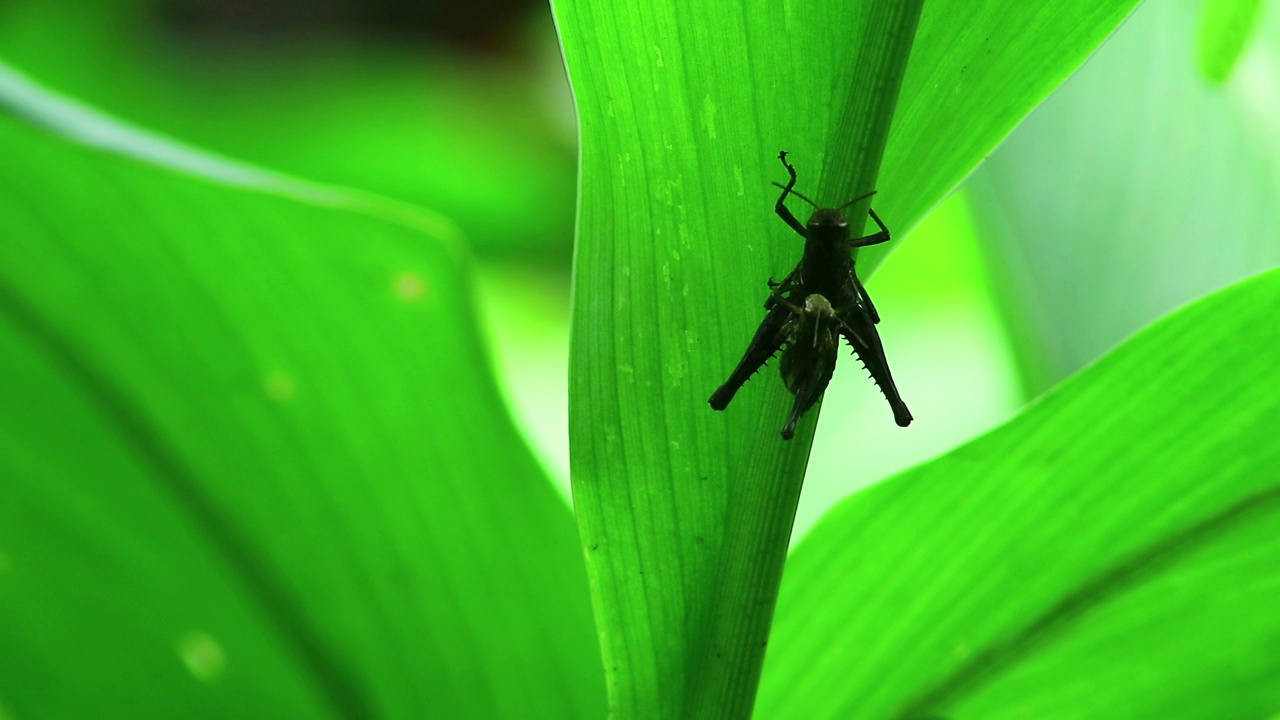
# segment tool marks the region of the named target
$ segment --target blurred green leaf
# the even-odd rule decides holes
[[[1138,4],[1137,0],[1074,0],[1050,3],[1028,3],[1009,0],[929,0],[923,14],[886,152],[874,206],[901,238],[978,166],[1018,123],[1073,73]],[[861,269],[865,275],[892,250],[883,246],[864,249]]]
[[[1011,423],[964,448],[851,497],[826,516],[792,554],[782,591],[757,713],[764,718],[920,718],[934,713],[956,718],[1156,718],[1178,720],[1266,717],[1280,708],[1279,616],[1274,603],[1280,588],[1280,435],[1280,331],[1273,318],[1280,301],[1280,271],[1272,271],[1198,302],[1159,322],[1047,396]]]
[[[575,182],[569,101],[549,22],[544,29],[545,43],[517,61],[481,63],[437,49],[343,39],[286,36],[274,44],[227,36],[183,35],[160,19],[160,4],[143,0],[91,4],[37,0],[12,0],[0,5],[0,52],[5,60],[75,96],[145,126],[224,154],[310,179],[350,186],[429,206],[455,219],[478,252],[567,258],[572,234]]]
[[[1226,88],[1206,87],[1195,66],[1196,8],[1187,3],[1147,3],[1127,22],[1123,32],[1009,138],[967,185],[975,201],[975,214],[987,242],[994,281],[1018,344],[1027,394],[1034,395],[1083,366],[1135,329],[1183,303],[1280,262],[1280,128],[1275,121],[1275,53],[1249,54]],[[1280,31],[1264,35],[1273,50]]]
[[[135,131],[56,97],[0,68],[0,248],[0,510],[0,698],[15,717],[599,717],[604,701],[586,586],[571,516],[512,429],[477,339],[465,263],[450,225],[427,212],[279,177],[219,160]],[[67,137],[113,149],[109,152],[69,142]]]
[[[898,77],[878,52],[899,52],[910,24],[891,21],[909,4],[808,1],[781,5],[653,2],[631,7],[564,0],[554,6],[581,120],[583,159],[570,376],[570,408],[574,493],[592,580],[613,712],[620,717],[739,717],[749,708],[816,412],[810,413],[792,444],[777,439],[790,398],[770,373],[749,384],[725,414],[711,413],[705,400],[731,369],[759,321],[768,278],[783,276],[797,261],[801,244],[770,212],[777,196],[769,181],[786,178],[775,157],[784,148],[800,170],[800,189],[823,203],[837,203],[877,186],[876,207],[900,236],[936,205],[1029,110],[1080,64],[1133,7],[1133,2],[1012,3],[928,2],[877,183],[884,126],[873,122],[897,89]]]
[[[1203,0],[1198,37],[1198,55],[1201,72],[1211,84],[1220,85],[1227,80],[1257,27],[1258,19],[1262,5],[1261,0]]]

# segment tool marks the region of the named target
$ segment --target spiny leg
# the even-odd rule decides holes
[[[726,382],[710,396],[709,403],[714,410],[724,410],[732,400],[740,388],[780,349],[782,342],[782,329],[786,319],[790,312],[784,308],[775,307],[767,314],[749,344],[745,354]]]
[[[896,424],[902,427],[908,426],[913,420],[911,413],[901,398],[892,377],[878,333],[868,317],[855,316],[844,318],[841,323],[841,332],[871,375],[873,380],[880,389],[890,405],[894,415]]]

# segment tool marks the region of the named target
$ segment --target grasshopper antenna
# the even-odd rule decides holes
[[[878,192],[874,190],[855,198],[840,206],[837,210],[842,210],[861,201],[873,196]],[[798,194],[793,191],[793,194]]]
[[[796,196],[812,206],[816,209],[818,205],[804,195],[793,189],[788,194]],[[777,187],[785,190],[786,186],[781,183],[775,181],[772,184]]]

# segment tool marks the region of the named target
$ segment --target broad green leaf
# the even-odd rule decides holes
[[[0,331],[0,703],[13,717],[599,717],[604,703],[586,584],[570,514],[520,442],[496,393],[474,326],[466,264],[449,224],[423,211],[282,178],[199,154],[69,103],[0,67]]]
[[[1080,63],[1132,8],[1133,2],[1067,2],[1049,6],[1007,2],[928,2],[878,179],[887,115],[900,84],[900,64],[915,25],[911,3],[806,1],[787,3],[648,2],[630,5],[564,0],[553,4],[582,128],[582,181],[570,374],[570,425],[574,491],[604,652],[612,711],[619,717],[743,717],[749,710],[816,412],[811,412],[791,444],[778,439],[790,398],[770,371],[748,384],[725,414],[712,413],[705,400],[728,375],[760,319],[766,278],[783,276],[797,261],[801,243],[771,213],[778,192],[768,184],[786,177],[775,156],[787,149],[800,172],[800,189],[822,203],[837,204],[876,186],[876,208],[900,234],[915,224],[1040,100]]]
[[[1280,14],[1259,44],[1273,52],[1249,53],[1226,87],[1207,87],[1197,69],[1194,49],[1198,8],[1188,3],[1147,3],[1074,79],[1026,121],[969,182],[982,236],[988,243],[992,272],[1018,345],[1027,394],[1036,394],[1086,364],[1139,327],[1183,303],[1280,262],[1280,135],[1275,120],[1275,50],[1280,50]]]
[[[757,714],[764,718],[1073,718],[1156,718],[1178,720],[1266,717],[1280,709],[1280,615],[1275,601],[1280,585],[1280,334],[1273,311],[1280,302],[1280,271],[1271,271],[1193,304],[1150,327],[1037,402],[1011,423],[928,464],[852,496],[825,517],[793,553],[784,581]]]

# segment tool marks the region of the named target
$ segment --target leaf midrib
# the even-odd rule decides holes
[[[942,680],[903,705],[900,710],[888,716],[894,720],[910,720],[943,710],[997,680],[1019,661],[1028,657],[1062,635],[1063,631],[1146,580],[1186,559],[1196,551],[1225,535],[1280,511],[1280,484],[1267,487],[1241,499],[1212,515],[1146,547],[1128,559],[1097,575],[1047,609],[1016,633],[976,653]]]

